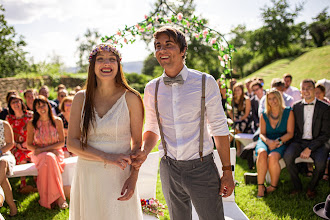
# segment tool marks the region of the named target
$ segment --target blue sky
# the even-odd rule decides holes
[[[53,54],[59,55],[67,67],[74,67],[79,55],[76,54],[77,44],[75,40],[78,36],[82,36],[88,28],[96,29],[103,35],[112,35],[119,29],[136,24],[138,22],[144,20],[144,15],[151,11],[152,7],[156,0],[0,0],[0,4],[2,4],[6,10],[5,17],[9,25],[13,25],[17,33],[24,36],[27,43],[26,51],[29,52],[29,57],[33,57],[35,62],[47,60]],[[240,24],[245,24],[249,30],[258,28],[263,25],[260,16],[260,8],[266,5],[270,5],[270,0],[195,0],[196,8],[196,15],[201,16],[210,20],[208,26],[223,33],[228,33],[230,29]],[[306,3],[304,9],[296,21],[298,22],[305,21],[309,24],[314,17],[326,7],[330,5],[330,0],[305,0]],[[120,50],[123,54],[123,62],[134,61],[141,61],[150,53],[142,40],[132,45],[125,46]],[[299,2],[298,0],[288,0],[292,7]]]

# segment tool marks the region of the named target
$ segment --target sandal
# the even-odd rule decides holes
[[[261,198],[265,196],[266,196],[267,192],[267,189],[264,184],[259,184],[257,185],[262,185],[264,188],[264,195],[262,196],[258,196],[257,194],[257,198]]]
[[[67,202],[66,201],[64,202],[60,205],[61,204],[58,204],[59,208],[63,210],[67,209],[69,206]]]
[[[277,186],[269,185],[271,186],[267,187],[267,191],[269,193],[274,192],[277,188]],[[268,188],[271,187],[275,189],[271,191],[268,189]]]

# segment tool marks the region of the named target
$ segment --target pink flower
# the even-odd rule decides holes
[[[222,61],[220,63],[222,67],[225,67],[225,63],[226,62]]]
[[[228,54],[226,54],[222,57],[227,61],[228,61],[229,57]]]
[[[146,30],[144,28],[140,28],[140,32],[144,32]]]
[[[195,38],[198,39],[199,38],[199,34],[197,33],[195,33]]]
[[[121,32],[119,31],[117,31],[117,35],[121,36]]]
[[[148,19],[148,16],[146,15],[143,16],[145,17],[143,18]]]
[[[156,20],[157,23],[159,19],[159,16],[156,16],[155,20]]]
[[[115,39],[114,44],[117,44],[119,42],[116,40]]]
[[[212,38],[211,41],[211,45],[215,44],[216,42],[216,38]]]
[[[224,47],[222,46],[220,47],[221,51],[224,51]]]
[[[141,25],[137,24],[134,26],[139,29],[141,27],[139,26]]]
[[[188,21],[187,24],[186,24],[188,28],[190,27],[190,23]]]
[[[218,58],[220,61],[223,61],[222,57],[219,55]]]
[[[167,19],[168,23],[171,23],[173,21],[170,19],[171,18]]]
[[[183,16],[183,14],[182,13],[178,13],[177,16],[177,18],[180,22],[182,20]]]
[[[114,40],[110,39],[106,41],[109,43],[113,43],[113,41]]]
[[[204,30],[203,33],[203,37],[206,38],[207,33],[208,35],[208,30]]]
[[[149,30],[152,28],[152,24],[150,23],[147,27],[148,31]]]
[[[124,39],[124,43],[127,43],[127,39],[125,37]]]

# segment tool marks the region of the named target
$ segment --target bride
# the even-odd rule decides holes
[[[74,98],[71,111],[68,135],[68,150],[78,156],[77,164],[72,183],[70,207],[70,219],[143,219],[139,197],[135,189],[139,171],[131,167],[130,153],[140,148],[142,143],[142,131],[144,111],[141,95],[127,84],[121,65],[121,55],[115,47],[109,44],[100,44],[95,47],[90,54],[88,75],[85,90],[78,92]]]

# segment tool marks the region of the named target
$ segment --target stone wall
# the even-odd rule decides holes
[[[33,78],[15,78],[11,77],[7,78],[0,78],[0,98],[1,106],[6,106],[6,103],[5,98],[8,91],[11,90],[23,91],[28,88],[35,88],[37,89],[43,85],[46,85],[50,87],[55,86],[58,84],[63,84],[68,88],[73,88],[79,85],[79,86],[83,86],[85,82],[85,79],[77,78],[65,77],[61,77],[57,83],[53,81],[51,77],[47,76],[39,76],[41,77]]]

